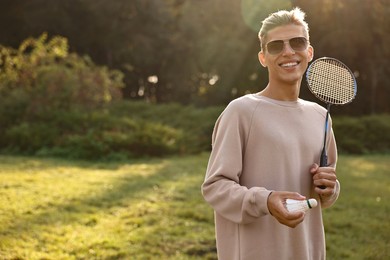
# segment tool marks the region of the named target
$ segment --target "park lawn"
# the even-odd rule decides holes
[[[201,197],[200,190],[209,154],[157,159],[141,159],[123,162],[92,162],[26,157],[0,156],[0,259],[175,259],[216,259],[213,218],[213,212]],[[390,255],[390,155],[372,155],[370,156],[341,156],[339,160],[338,173],[342,189],[342,193],[336,204],[331,208],[324,210],[324,219],[327,238],[328,259],[389,259]]]

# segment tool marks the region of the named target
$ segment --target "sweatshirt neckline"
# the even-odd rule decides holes
[[[282,106],[289,107],[298,107],[302,105],[302,99],[299,98],[295,101],[284,101],[278,100],[263,96],[257,94],[253,94],[251,95],[257,99],[262,100],[263,100],[270,103]]]

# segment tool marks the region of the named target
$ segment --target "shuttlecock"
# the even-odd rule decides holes
[[[303,200],[298,200],[290,199],[286,199],[285,204],[285,206],[289,212],[295,212],[300,211],[305,212],[312,208],[317,206],[318,204],[316,200],[316,199],[311,198],[313,199]]]

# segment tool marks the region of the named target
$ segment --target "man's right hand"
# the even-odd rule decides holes
[[[268,209],[272,216],[276,218],[278,222],[289,227],[294,228],[304,220],[305,214],[304,212],[289,212],[286,208],[284,204],[287,199],[304,200],[307,198],[295,192],[273,191],[269,196],[267,202]]]

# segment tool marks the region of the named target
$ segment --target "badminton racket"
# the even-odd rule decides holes
[[[325,121],[325,131],[322,149],[320,159],[320,167],[328,166],[328,159],[326,147],[330,109],[331,105],[344,105],[350,103],[355,98],[357,91],[357,84],[354,75],[348,67],[340,61],[336,59],[327,57],[323,57],[315,60],[311,63],[306,72],[306,79],[310,91],[319,99],[327,104],[327,111]],[[323,190],[326,186],[320,186]]]

